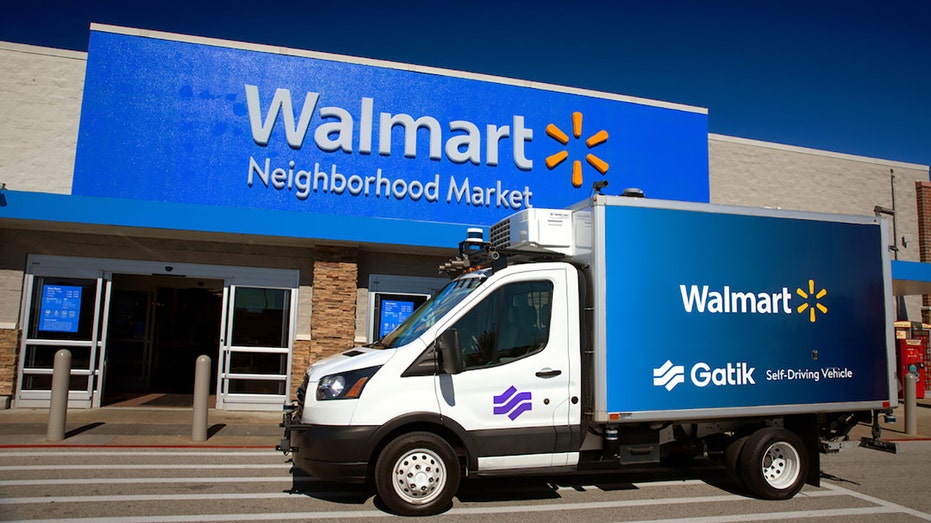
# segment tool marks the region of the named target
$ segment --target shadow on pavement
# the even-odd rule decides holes
[[[849,480],[821,471],[820,475],[821,479],[825,479],[841,483],[847,483],[859,486],[862,484]]]
[[[219,424],[215,424],[209,427],[207,431],[207,438],[208,440],[213,437],[228,425],[220,423]]]
[[[478,502],[555,499],[561,497],[559,489],[572,489],[583,493],[587,487],[593,487],[603,491],[639,490],[638,484],[675,481],[697,480],[732,494],[747,495],[729,480],[722,467],[706,459],[699,459],[687,465],[678,466],[658,465],[633,465],[620,470],[575,474],[522,477],[477,478],[463,480],[457,496],[461,501]]]
[[[105,422],[96,422],[87,424],[77,428],[70,430],[65,433],[65,439],[67,439],[101,426],[105,425]]]
[[[374,495],[374,487],[366,484],[352,484],[324,481],[316,478],[296,468],[292,472],[292,488],[286,492],[297,495],[302,495],[326,501],[344,504],[362,505]]]

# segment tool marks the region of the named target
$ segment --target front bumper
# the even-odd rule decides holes
[[[292,412],[285,412],[281,425],[284,429],[284,435],[276,450],[292,454],[294,466],[319,479],[331,481],[360,483],[365,481],[369,474],[369,463],[371,457],[366,449],[372,448],[369,443],[379,426],[338,426],[303,424],[295,421]]]

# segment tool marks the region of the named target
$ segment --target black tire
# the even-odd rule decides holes
[[[735,439],[726,447],[724,454],[724,463],[728,478],[738,487],[745,487],[740,471],[739,460],[741,452],[750,436],[743,436]]]
[[[760,429],[748,437],[740,453],[738,470],[744,485],[754,494],[763,499],[774,500],[789,499],[802,489],[808,474],[808,453],[801,439],[791,431],[781,428],[768,427]]]
[[[448,443],[437,435],[426,432],[413,432],[399,437],[388,444],[379,455],[375,469],[375,477],[376,489],[381,500],[394,513],[404,516],[424,516],[438,514],[449,508],[460,483],[460,464],[454,451]]]

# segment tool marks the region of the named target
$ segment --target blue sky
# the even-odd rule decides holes
[[[416,1],[270,2],[167,0],[161,2],[5,0],[0,23],[0,40],[85,51],[92,22],[274,45],[447,68],[577,87],[709,108],[709,132],[913,163],[931,165],[931,3],[923,0],[886,0],[871,2],[809,1],[638,1],[596,2],[477,0],[464,2]]]

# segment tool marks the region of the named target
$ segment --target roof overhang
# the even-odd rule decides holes
[[[911,295],[923,295],[927,294],[931,295],[931,263],[923,263],[908,261],[904,261],[894,260],[892,264],[893,294],[898,296]]]

